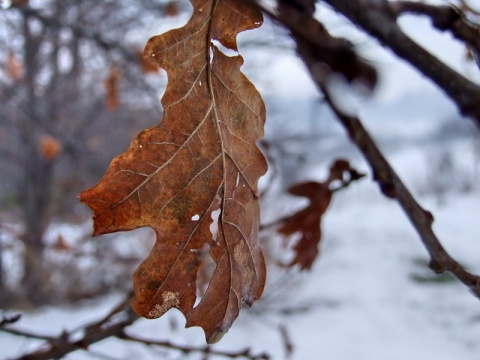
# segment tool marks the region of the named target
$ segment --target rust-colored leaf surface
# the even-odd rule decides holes
[[[298,264],[302,270],[310,269],[319,252],[318,248],[321,237],[321,229],[320,224],[322,216],[328,208],[333,194],[328,184],[310,181],[311,182],[299,183],[288,189],[288,192],[294,195],[307,197],[310,201],[306,207],[284,220],[281,226],[278,230],[282,235],[291,235],[299,232],[300,237],[293,248],[295,255],[293,259],[286,265],[291,266]]]
[[[135,54],[138,58],[138,62],[141,70],[144,74],[153,73],[159,73],[160,69],[155,63],[152,63],[150,59],[145,59],[143,50],[135,50]]]
[[[54,137],[48,135],[44,135],[39,138],[39,142],[38,146],[40,154],[45,160],[52,161],[57,157],[62,149],[62,145],[60,141]]]
[[[303,209],[284,219],[277,231],[284,235],[300,234],[299,238],[296,242],[293,248],[295,255],[293,259],[286,265],[289,266],[299,265],[301,270],[306,270],[310,269],[319,253],[319,246],[321,239],[321,219],[329,206],[334,192],[339,189],[346,187],[353,181],[355,181],[365,176],[351,167],[348,161],[341,159],[334,161],[330,168],[330,173],[326,181],[322,182],[318,182],[310,181],[296,184],[289,188],[288,192],[293,195],[305,197],[309,199],[309,204]],[[333,185],[336,180],[341,183],[336,189]]]
[[[24,71],[23,66],[19,59],[17,57],[12,51],[8,51],[7,55],[6,68],[6,72],[8,76],[15,80],[19,80],[23,75]]]
[[[145,55],[168,72],[169,82],[162,100],[164,117],[160,124],[143,131],[133,141],[127,151],[114,159],[101,182],[80,195],[81,200],[94,210],[94,235],[149,226],[156,230],[157,240],[149,256],[135,271],[133,308],[139,314],[148,318],[159,317],[172,307],[178,308],[185,314],[188,326],[202,326],[209,343],[217,342],[236,319],[243,304],[251,305],[262,293],[265,281],[265,264],[257,239],[259,224],[259,211],[257,187],[258,178],[266,172],[266,161],[255,144],[262,135],[266,109],[256,89],[240,71],[242,56],[228,57],[214,45],[213,39],[230,49],[237,50],[236,35],[241,31],[258,27],[262,21],[261,13],[243,2],[234,0],[191,0],[194,8],[192,18],[184,27],[153,38],[146,44]],[[199,252],[207,249],[216,266],[207,289],[200,302],[196,305],[196,278],[200,263]]]

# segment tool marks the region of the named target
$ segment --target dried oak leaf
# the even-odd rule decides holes
[[[179,13],[178,3],[175,1],[169,1],[165,6],[164,11],[166,16],[169,17],[174,17],[178,15]]]
[[[319,244],[321,240],[321,221],[322,217],[328,208],[330,204],[333,194],[337,190],[332,186],[335,181],[341,182],[341,187],[345,187],[349,185],[351,181],[355,181],[365,176],[351,167],[348,161],[343,159],[338,159],[331,165],[328,179],[322,183],[311,181],[296,184],[289,188],[288,192],[293,195],[306,197],[311,201],[305,208],[282,220],[281,226],[279,227],[278,232],[284,235],[292,235],[296,233],[301,234],[293,248],[295,255],[293,259],[286,265],[290,267],[298,264],[301,270],[310,269],[318,255],[319,251]]]
[[[121,76],[120,70],[118,66],[114,66],[107,77],[104,82],[105,94],[105,103],[108,110],[113,112],[117,110],[120,104],[119,95],[119,89],[118,89]]]
[[[320,224],[322,216],[330,204],[333,192],[329,188],[329,184],[310,181],[297,184],[288,189],[288,192],[294,195],[307,197],[311,202],[303,209],[284,220],[281,226],[278,230],[282,235],[291,235],[297,233],[301,234],[293,249],[295,253],[294,257],[286,266],[300,265],[301,270],[310,269],[319,252],[318,247],[321,237],[321,229]]]
[[[240,71],[243,60],[241,56],[228,57],[213,44],[215,39],[227,48],[237,51],[236,36],[239,32],[261,26],[262,16],[258,10],[244,2],[233,0],[192,0],[194,14],[185,26],[149,40],[145,49],[145,56],[167,71],[169,80],[162,102],[164,109],[164,117],[160,124],[143,131],[134,139],[127,151],[114,159],[101,182],[94,187],[80,194],[81,200],[94,210],[94,235],[149,226],[156,231],[157,240],[149,256],[135,271],[133,309],[139,314],[148,318],[159,317],[172,307],[180,309],[187,319],[186,327],[197,326],[203,327],[209,344],[218,341],[236,319],[243,304],[251,305],[263,292],[266,271],[263,256],[257,240],[259,225],[258,178],[266,172],[266,162],[256,143],[263,134],[265,115],[264,103],[254,86]],[[198,251],[209,245],[209,253],[216,266],[205,294],[196,306],[196,278],[200,263]]]
[[[62,145],[60,141],[56,138],[49,135],[44,135],[39,138],[38,147],[40,154],[45,160],[50,161],[55,160],[58,156],[62,149]]]
[[[6,72],[8,76],[15,80],[19,80],[23,75],[24,71],[23,66],[19,59],[17,57],[12,51],[8,51],[7,55],[6,68]]]
[[[139,65],[142,72],[142,73],[146,74],[151,73],[157,73],[161,70],[160,69],[157,65],[151,62],[150,59],[146,59],[144,56],[144,52],[141,50],[135,50],[135,55],[137,56]]]

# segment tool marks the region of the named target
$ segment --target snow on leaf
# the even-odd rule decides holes
[[[135,271],[133,308],[139,314],[148,318],[158,317],[173,307],[180,309],[186,317],[188,326],[203,327],[209,344],[218,341],[236,319],[243,304],[251,305],[262,293],[265,281],[265,264],[257,239],[259,224],[259,209],[257,189],[258,178],[266,172],[266,161],[255,144],[263,134],[265,110],[263,101],[255,88],[240,71],[243,60],[241,56],[228,57],[214,45],[213,40],[217,40],[226,48],[237,51],[236,36],[239,32],[258,27],[262,21],[261,13],[249,5],[235,0],[192,0],[194,14],[186,25],[150,39],[145,48],[145,57],[167,71],[169,78],[168,86],[162,100],[165,115],[159,125],[143,130],[133,141],[127,151],[114,159],[104,177],[96,186],[81,193],[80,199],[94,210],[94,235],[149,226],[156,231],[157,240],[148,257]],[[197,306],[195,282],[200,263],[197,250],[205,247],[209,246],[210,255],[216,265],[205,294]]]

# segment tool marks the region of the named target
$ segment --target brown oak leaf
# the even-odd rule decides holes
[[[186,25],[150,39],[145,48],[145,56],[168,72],[169,82],[162,100],[164,116],[160,124],[143,131],[134,139],[127,151],[114,159],[101,182],[80,194],[81,200],[94,210],[94,235],[149,226],[156,231],[157,240],[148,257],[135,271],[133,309],[139,314],[148,318],[159,317],[172,307],[180,309],[186,317],[188,326],[201,326],[209,343],[217,342],[230,327],[244,304],[251,305],[262,293],[265,281],[265,263],[258,241],[259,211],[257,183],[260,176],[266,172],[266,162],[256,143],[263,134],[265,115],[264,103],[254,86],[240,71],[243,60],[241,56],[228,57],[214,43],[215,39],[224,47],[237,51],[236,37],[239,32],[261,26],[263,16],[257,9],[243,2],[234,0],[192,0],[194,14]],[[206,292],[196,306],[196,279],[200,263],[199,252],[208,245],[210,257],[216,264]]]
[[[43,135],[39,138],[38,147],[41,156],[46,160],[51,161],[55,160],[58,156],[62,149],[62,145],[60,141],[56,138],[49,135]]]
[[[108,110],[113,112],[117,110],[120,104],[119,95],[119,88],[118,90],[121,74],[119,67],[115,65],[110,72],[104,82],[105,94],[105,103]]]
[[[165,6],[164,11],[166,16],[171,17],[177,16],[179,13],[178,3],[175,1],[169,1]]]
[[[144,56],[144,52],[141,50],[135,50],[135,54],[138,58],[138,62],[141,70],[144,74],[153,73],[158,73],[161,69],[155,64],[150,61],[150,59],[146,59]]]
[[[319,244],[321,240],[321,219],[329,206],[334,192],[339,189],[348,186],[351,182],[357,180],[365,176],[351,167],[348,161],[342,159],[338,159],[331,165],[329,175],[326,181],[322,182],[317,182],[311,181],[295,184],[287,190],[292,195],[307,197],[310,201],[308,205],[304,208],[290,216],[282,219],[278,232],[284,235],[300,234],[300,238],[296,242],[293,248],[295,255],[293,259],[286,265],[290,267],[298,264],[301,270],[310,269],[319,253]],[[335,188],[333,185],[336,181],[340,182],[340,186]]]
[[[6,68],[6,72],[8,76],[15,80],[19,80],[23,75],[24,71],[23,66],[19,59],[17,57],[12,51],[8,51],[7,55]]]

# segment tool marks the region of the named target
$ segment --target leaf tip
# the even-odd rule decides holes
[[[80,202],[85,203],[85,194],[86,190],[85,190],[81,192],[77,195],[77,199],[78,198]]]
[[[210,344],[214,344],[220,341],[227,332],[229,330],[225,330],[218,328],[214,329],[213,329],[211,333],[208,335],[207,339],[207,343]]]
[[[94,222],[94,226],[93,228],[92,237],[94,237],[104,234],[95,224],[95,221]],[[94,217],[93,220],[96,220],[95,219]]]

